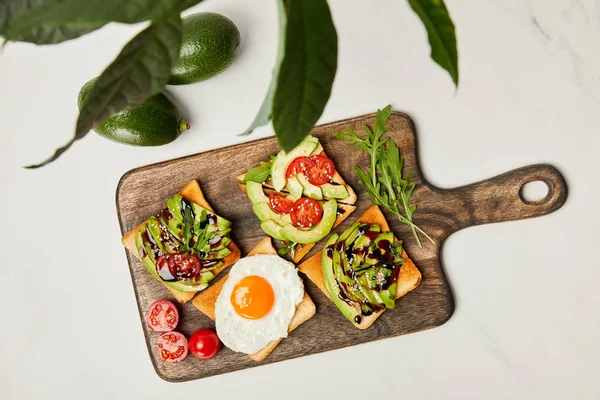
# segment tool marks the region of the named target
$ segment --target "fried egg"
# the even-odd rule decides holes
[[[250,354],[256,353],[273,340],[287,337],[290,323],[295,313],[296,308],[304,296],[304,286],[294,265],[276,255],[256,255],[241,259],[231,268],[229,275],[216,301],[215,308],[217,334],[225,346],[235,351]]]

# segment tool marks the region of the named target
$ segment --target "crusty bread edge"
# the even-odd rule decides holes
[[[186,185],[179,193],[183,197],[213,212],[214,210],[207,201],[197,181],[193,180]],[[146,224],[148,219],[135,228],[125,234],[122,238],[122,244],[141,262],[135,243],[135,237],[142,227]],[[215,278],[223,270],[237,261],[242,254],[237,246],[233,241],[227,246],[231,250],[231,254],[224,258],[222,266],[214,270]],[[197,292],[184,292],[175,290],[165,285],[178,302],[183,304],[192,299]]]
[[[422,276],[420,272],[404,250],[402,256],[405,260],[400,270],[397,282],[396,299],[400,298],[417,287],[421,283]],[[319,252],[298,266],[298,270],[303,273],[330,299],[324,279],[321,260],[322,254]],[[360,216],[357,221],[363,223],[374,224],[378,224],[383,232],[389,231],[389,226],[383,214],[377,205],[373,205]],[[352,322],[358,329],[368,329],[385,309],[369,316],[363,317],[360,324]]]
[[[192,302],[195,307],[213,320],[215,320],[215,304],[218,296],[228,277],[227,275],[210,287],[200,293]],[[287,332],[291,332],[303,323],[316,314],[316,308],[313,302],[306,292],[302,300],[297,307]],[[260,254],[270,254],[277,255],[277,251],[272,245],[272,241],[270,237],[265,237],[249,252],[248,257]],[[248,355],[255,361],[262,361],[272,352],[282,339],[277,339],[267,344],[264,348],[253,354]]]

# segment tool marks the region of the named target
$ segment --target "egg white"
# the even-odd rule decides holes
[[[303,283],[294,265],[276,255],[256,255],[241,259],[231,268],[229,275],[216,301],[215,308],[217,334],[225,346],[235,351],[250,354],[256,353],[273,340],[288,337],[288,328],[293,317],[297,306],[302,300],[304,293]],[[275,297],[274,304],[270,311],[265,317],[255,320],[246,319],[236,313],[230,300],[234,286],[243,278],[252,275],[261,276],[271,284]]]

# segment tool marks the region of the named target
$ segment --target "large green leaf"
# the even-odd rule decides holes
[[[290,0],[287,9],[287,18],[285,54],[280,70],[273,102],[273,124],[279,143],[286,152],[296,147],[310,131],[322,113],[329,98],[337,67],[337,35],[326,0]]]
[[[279,42],[275,65],[272,74],[272,78],[269,87],[262,104],[254,120],[248,128],[241,135],[249,135],[255,128],[266,125],[271,120],[272,114],[272,105],[280,69],[285,52],[285,39],[287,18],[285,0],[277,0],[278,9],[279,31]]]
[[[75,141],[81,139],[92,129],[101,124],[112,115],[125,109],[137,107],[149,97],[162,91],[169,78],[172,67],[178,59],[182,37],[182,24],[179,14],[167,19],[155,22],[131,40],[112,63],[105,70],[99,77],[89,92],[81,107],[74,137],[64,146],[56,150],[53,156],[41,163],[26,168],[37,168],[52,162],[68,149]]]
[[[36,33],[41,28],[59,27],[63,30],[68,30],[68,34],[63,36],[63,40],[76,37],[99,27],[109,22],[136,23],[149,20],[157,20],[170,15],[178,14],[182,11],[202,1],[203,0],[129,0],[125,1],[121,0],[0,0],[0,25],[0,34],[8,40],[22,40],[26,39],[35,43]],[[45,42],[42,36],[40,44]]]
[[[431,50],[431,55],[432,59],[450,74],[455,84],[458,85],[459,78],[458,63],[458,55],[455,31],[454,25],[443,0],[408,0],[411,7],[419,17],[423,23],[427,31]]]
[[[84,35],[101,27],[105,24],[91,24],[87,26],[79,27],[64,25],[50,26],[42,25],[22,36],[13,40],[29,42],[40,44],[53,44],[72,39]],[[12,20],[22,13],[41,4],[45,0],[0,0],[0,33],[4,30]]]

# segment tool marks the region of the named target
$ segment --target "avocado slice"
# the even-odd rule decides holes
[[[215,251],[208,252],[203,259],[210,260],[217,259],[221,259],[226,257],[231,254],[231,250],[226,247],[219,250]]]
[[[253,204],[266,203],[268,204],[268,197],[264,193],[262,184],[257,182],[249,181],[246,184],[246,191],[249,198]]]
[[[310,183],[307,178],[303,173],[300,173],[296,176],[303,189],[303,194],[308,197],[317,200],[322,200],[323,198],[321,188]]]
[[[352,235],[354,236],[352,237],[356,237],[356,235],[358,228],[361,224],[360,222],[355,222],[343,232],[339,238],[338,242],[345,241]],[[353,239],[352,240],[348,243],[352,243]]]
[[[340,296],[341,290],[337,282],[334,272],[333,266],[334,260],[327,254],[330,254],[333,258],[335,253],[327,252],[328,245],[329,246],[336,243],[338,239],[338,234],[332,234],[327,241],[322,252],[321,261],[325,284],[330,298],[346,318],[350,321],[356,323],[360,323],[361,315],[360,307],[357,303],[344,301]]]
[[[175,252],[178,250],[180,243],[172,243],[171,241],[167,241],[163,240],[163,235],[160,221],[154,216],[149,219],[147,225],[147,229],[152,238],[162,253],[170,253]]]
[[[298,199],[302,196],[303,188],[297,177],[291,177],[289,178],[288,178],[286,183],[286,187],[293,198]]]
[[[347,198],[349,194],[345,186],[340,184],[335,184],[327,183],[320,186],[322,193],[323,197],[328,198],[342,199]]]
[[[220,231],[211,238],[208,239],[204,245],[200,250],[205,253],[213,252],[218,251],[227,247],[231,243],[231,239],[225,236],[230,232],[227,230],[225,231]],[[213,247],[211,244],[211,240],[218,240],[219,236],[221,238],[217,245]]]
[[[291,224],[291,217],[287,214],[281,214],[273,211],[267,203],[259,203],[252,206],[253,210],[261,222],[265,222],[271,220],[282,226],[284,225]]]
[[[308,230],[302,230],[292,225],[287,225],[281,228],[280,234],[284,237],[285,240],[289,240],[296,243],[301,243],[305,244],[318,242],[319,241],[329,234],[337,218],[337,204],[336,200],[332,199],[323,204],[323,213],[321,221],[316,225]]]
[[[295,148],[288,153],[286,153],[282,150],[277,156],[273,163],[271,171],[271,179],[275,190],[279,192],[286,186],[286,179],[285,174],[290,163],[296,158],[302,156],[309,156],[319,143],[317,138],[309,135]]]
[[[284,241],[287,240],[281,233],[283,227],[272,220],[268,220],[268,221],[261,222],[260,226],[263,231],[268,235],[276,239]]]

